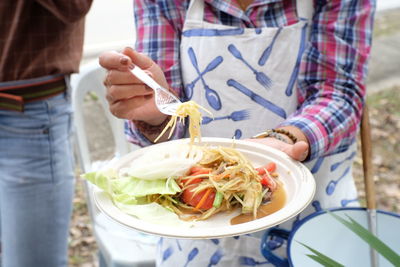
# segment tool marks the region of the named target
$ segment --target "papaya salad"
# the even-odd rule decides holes
[[[201,114],[198,110],[199,106],[192,101],[182,103],[181,113],[172,119],[164,131],[170,127],[175,127],[177,118],[181,119],[187,116],[191,118],[189,127],[191,140],[188,144],[169,142],[145,148],[141,154],[135,153],[127,155],[99,171],[84,174],[83,177],[110,195],[115,205],[123,211],[140,219],[154,222],[171,220],[192,221],[205,220],[221,212],[237,212],[249,215],[254,219],[260,217],[260,207],[270,203],[276,190],[280,187],[275,162],[265,162],[264,166],[255,168],[252,164],[240,151],[235,148],[234,140],[231,147],[218,147],[200,143],[200,130]],[[195,136],[199,140],[199,144],[194,141]]]

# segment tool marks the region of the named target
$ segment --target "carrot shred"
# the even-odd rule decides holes
[[[212,189],[213,188],[208,188],[207,190],[201,199],[198,203],[195,208],[197,210],[199,210],[204,203],[210,193],[211,193]]]

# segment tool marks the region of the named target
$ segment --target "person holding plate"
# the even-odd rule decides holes
[[[297,221],[313,211],[345,205],[357,204],[357,193],[352,176],[352,165],[356,152],[356,137],[364,102],[368,58],[370,53],[375,0],[330,1],[242,0],[151,1],[147,0],[135,0],[134,4],[137,38],[135,50],[126,47],[121,53],[113,51],[103,53],[100,57],[100,64],[108,71],[105,80],[110,110],[116,117],[126,119],[125,131],[130,142],[142,146],[151,146],[170,119],[155,107],[153,91],[128,71],[136,65],[143,69],[161,85],[180,97],[182,101],[193,100],[213,113],[213,118],[204,117],[201,128],[202,136],[248,139],[282,150],[294,159],[301,161],[311,170],[317,182],[317,192],[311,205],[295,219],[278,227],[291,229]],[[185,240],[161,239],[157,266],[180,266],[188,263],[192,266],[245,266],[270,263],[260,254],[261,232],[249,235],[211,240]],[[185,125],[179,124],[170,139],[187,137]],[[158,142],[169,140],[166,133]]]

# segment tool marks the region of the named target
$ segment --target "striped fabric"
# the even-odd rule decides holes
[[[311,153],[310,159],[346,150],[356,136],[363,106],[365,93],[365,80],[367,73],[367,63],[370,52],[374,11],[376,4],[374,0],[336,0],[330,1],[314,0],[314,13],[309,42],[302,58],[298,80],[299,109],[281,125],[292,125],[301,129],[310,141]],[[171,87],[184,98],[179,59],[179,45],[186,11],[190,1],[160,0],[134,0],[134,7],[137,32],[136,50],[148,55],[161,66]],[[264,27],[281,27],[291,25],[298,22],[295,0],[255,0],[244,13],[235,1],[225,0],[205,0],[205,21],[213,23],[249,28]],[[126,133],[130,141],[141,146],[150,145],[149,141],[137,131],[133,123],[126,121]],[[172,138],[181,138],[184,134],[184,128],[181,124]]]
[[[64,75],[50,75],[34,79],[5,82],[0,82],[0,109],[12,110],[22,112],[24,111],[24,104],[30,102],[45,99],[56,95],[66,91],[67,87],[64,79]]]

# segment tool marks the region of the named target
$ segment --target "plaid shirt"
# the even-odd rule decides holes
[[[328,1],[314,0],[314,11],[309,42],[302,58],[297,84],[299,109],[280,125],[292,125],[301,129],[310,141],[310,159],[346,150],[354,141],[358,129],[365,96],[365,80],[367,73],[367,62],[370,52],[375,0],[334,0]],[[161,66],[171,87],[179,94],[183,95],[183,89],[179,59],[179,47],[185,15],[190,1],[154,0],[135,0],[134,8],[137,31],[136,49],[148,55]],[[243,27],[281,27],[291,25],[298,22],[295,0],[255,0],[244,13],[233,0],[206,0],[204,20],[212,23]],[[125,131],[130,141],[141,146],[152,144],[135,128],[132,122],[127,121]],[[181,124],[174,134],[173,138],[181,138],[184,134],[184,128]]]
[[[84,26],[84,18],[90,7],[93,0],[67,0],[63,1],[45,0],[0,0],[0,82],[23,80],[57,74],[69,74],[78,71],[82,53]]]

